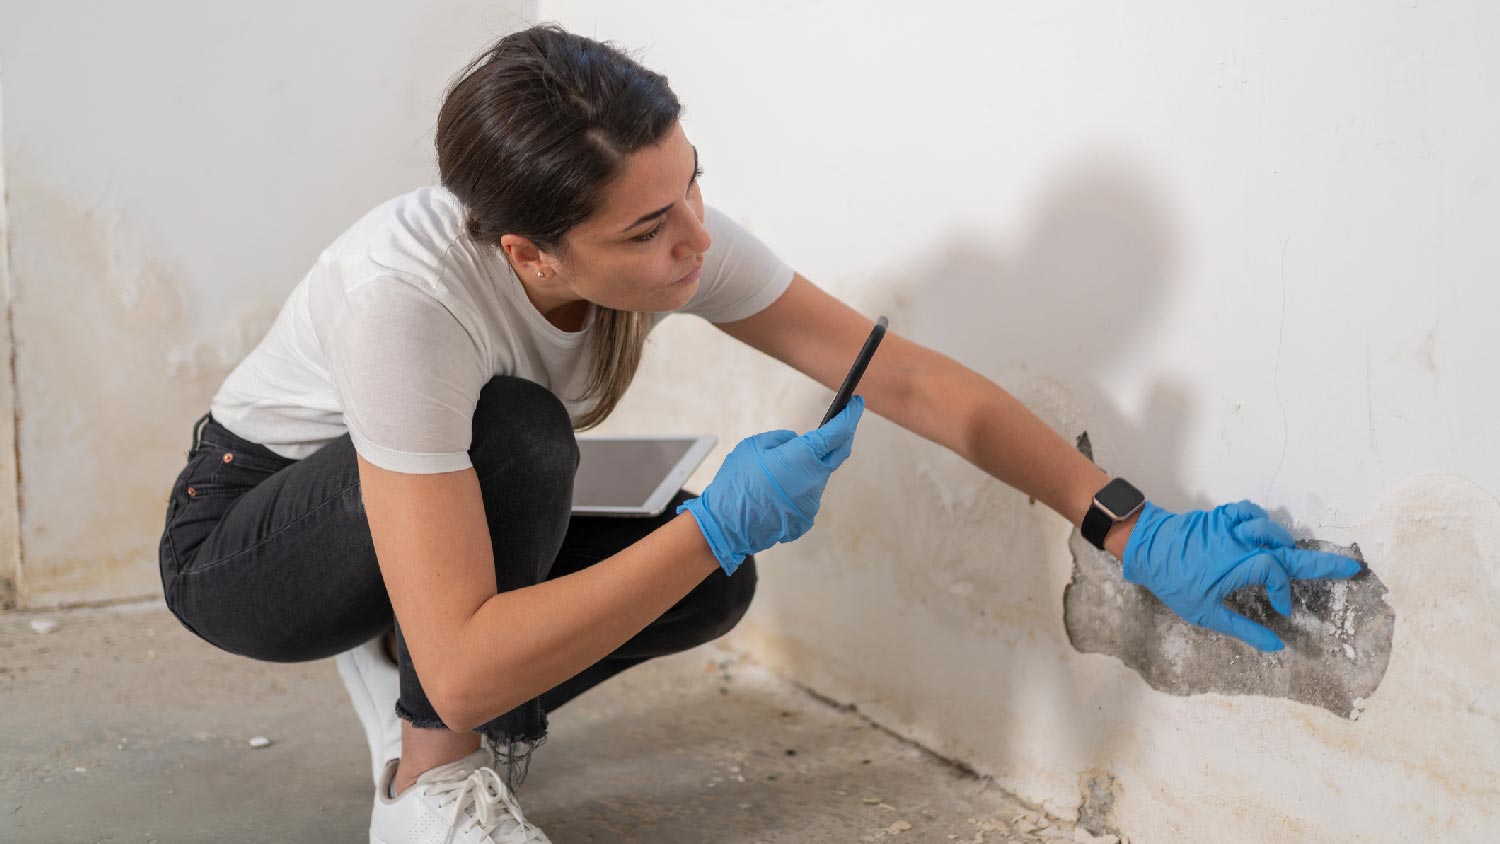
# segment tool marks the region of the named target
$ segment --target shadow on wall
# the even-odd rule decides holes
[[[940,651],[934,642],[970,643],[985,663],[964,663],[951,683],[1011,697],[993,701],[994,712],[1026,712],[1025,695],[1045,694],[1078,727],[1061,758],[1117,759],[1121,732],[1096,728],[1095,703],[1040,663],[1077,651],[1062,616],[1067,573],[1048,570],[1058,515],[958,458],[880,419],[867,416],[856,451],[871,455],[832,477],[811,547],[798,548],[796,572],[777,573],[773,600],[763,607],[761,629],[776,631],[788,659],[814,661],[832,691],[871,702],[917,740],[953,738],[931,720],[946,715],[952,702],[934,703],[931,689],[910,688],[887,678],[910,676],[918,663],[928,678],[962,656]],[[1193,424],[1193,398],[1184,387],[1159,376],[1145,388],[1146,404],[1133,418],[1122,413],[1105,391],[1125,351],[1157,327],[1176,273],[1172,215],[1137,165],[1110,155],[1083,155],[1038,199],[1034,223],[1010,247],[1000,238],[969,235],[940,243],[872,280],[864,280],[841,296],[866,316],[888,315],[892,332],[934,348],[1001,385],[1070,442],[1088,429],[1105,457],[1099,465],[1128,476],[1156,502],[1178,511],[1220,504],[1181,487],[1178,443]],[[859,607],[829,607],[826,598],[847,591],[852,577],[888,580],[902,608],[920,619],[882,618],[881,624],[907,628],[894,634],[870,630],[878,606],[873,588]],[[1092,832],[1111,831],[1107,794],[1119,790],[1107,774],[1080,776],[1078,811]],[[776,404],[774,419],[817,419],[826,405],[827,391],[820,388]],[[983,741],[1024,746],[1024,723],[987,727]],[[987,746],[977,754],[1006,770],[1026,760],[1021,750]],[[1153,662],[1169,659],[1164,638],[1146,662],[1121,659],[1155,687]],[[1275,679],[1258,688],[1252,678],[1246,688],[1219,689],[1287,696],[1287,684]],[[1111,702],[1110,722],[1126,723],[1134,716],[1130,697]],[[1331,708],[1358,694],[1354,683],[1312,702]],[[1144,626],[1132,636],[1161,638],[1164,630],[1147,616],[1132,616]],[[976,749],[930,740],[929,744],[974,759]],[[1219,641],[1218,647],[1253,652],[1249,645]],[[1122,634],[1118,625],[1097,631],[1102,639]],[[1057,684],[1043,693],[1026,688],[1040,681]],[[1388,657],[1391,635],[1388,623],[1380,635]]]
[[[1024,723],[991,724],[982,729],[984,750],[946,746],[944,727],[923,724],[934,718],[930,689],[886,685],[921,663],[929,677],[960,656],[933,650],[937,641],[967,643],[985,662],[959,667],[950,682],[1010,698],[991,701],[994,712],[1025,712],[1028,696],[1044,695],[1079,726],[1060,758],[1115,759],[1116,734],[1094,730],[1095,708],[1070,683],[1036,692],[1035,685],[1057,676],[1049,665],[1070,648],[1062,620],[1063,572],[1049,570],[1059,515],[961,459],[873,415],[867,415],[855,453],[871,455],[832,477],[820,511],[814,548],[798,548],[796,573],[779,574],[761,614],[762,628],[797,641],[779,643],[787,658],[814,660],[830,691],[846,693],[895,718],[900,732],[964,758],[983,757],[1004,772],[1026,766]],[[1140,422],[1123,416],[1100,387],[1117,371],[1115,359],[1152,329],[1175,270],[1170,214],[1136,166],[1116,159],[1083,155],[1036,203],[1035,223],[1014,242],[969,234],[939,244],[839,295],[865,316],[888,315],[892,332],[938,350],[1003,387],[1069,441],[1086,428],[1151,458],[1126,460],[1130,478],[1163,502],[1184,502],[1173,443],[1191,426],[1191,404],[1186,391],[1164,379],[1148,390],[1150,401]],[[881,624],[907,628],[892,634],[871,634],[873,606],[831,608],[816,597],[847,590],[851,577],[882,579],[919,620],[883,618]],[[1079,782],[1079,809],[1094,805],[1086,824],[1095,833],[1113,829],[1099,792],[1115,789],[1109,779],[1084,775]],[[775,409],[777,419],[818,419],[827,403],[826,389],[792,395]],[[1113,702],[1111,721],[1130,721],[1129,699]]]

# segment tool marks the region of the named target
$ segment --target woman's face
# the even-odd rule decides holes
[[[501,246],[543,314],[582,299],[610,308],[628,311],[672,311],[688,303],[699,284],[694,275],[712,241],[703,224],[703,201],[698,183],[696,151],[676,122],[661,143],[630,154],[620,177],[607,187],[601,209],[567,233],[567,260],[537,250],[527,239],[508,234],[501,237]]]

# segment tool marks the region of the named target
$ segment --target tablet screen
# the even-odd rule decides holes
[[[573,505],[628,507],[642,506],[694,443],[694,437],[632,440],[594,441],[579,439],[580,460],[574,484]]]

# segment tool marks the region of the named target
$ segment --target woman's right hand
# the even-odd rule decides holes
[[[745,556],[800,537],[812,527],[829,476],[852,454],[852,442],[865,405],[862,396],[854,395],[842,411],[821,427],[799,436],[794,431],[782,429],[755,434],[740,441],[727,456],[716,475],[700,495],[679,505],[674,513],[692,512],[724,573],[732,575]]]

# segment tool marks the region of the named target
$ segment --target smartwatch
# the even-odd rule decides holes
[[[1082,522],[1081,531],[1084,538],[1097,548],[1103,551],[1105,537],[1113,525],[1129,517],[1144,505],[1145,495],[1123,478],[1114,478],[1096,494]]]

